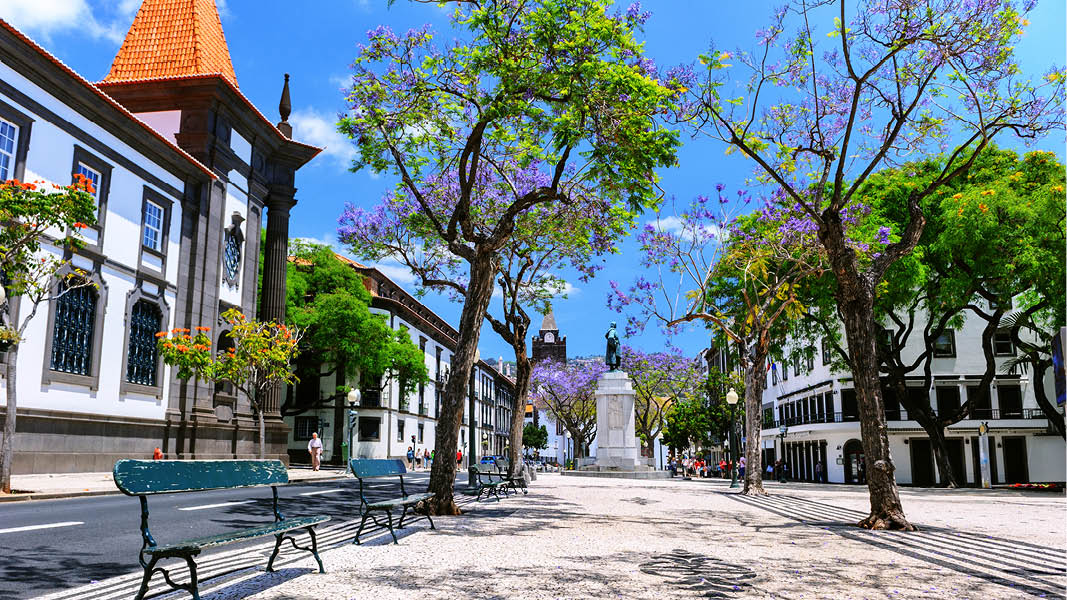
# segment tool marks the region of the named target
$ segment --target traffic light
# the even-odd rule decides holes
[[[416,443],[416,436],[414,435],[411,436],[411,441],[413,444]]]

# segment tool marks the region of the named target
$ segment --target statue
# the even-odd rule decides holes
[[[609,329],[605,335],[607,342],[606,346],[605,361],[610,371],[615,371],[619,369],[621,363],[620,340],[616,331],[616,322],[612,322]]]

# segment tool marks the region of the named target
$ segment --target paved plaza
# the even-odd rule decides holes
[[[437,531],[430,531],[424,519],[406,529],[397,546],[380,533],[361,546],[339,543],[323,555],[328,574],[313,573],[313,561],[296,557],[273,574],[263,572],[262,565],[204,585],[204,599],[284,600],[335,598],[357,599],[554,598],[959,598],[964,599],[1065,597],[1065,500],[1062,494],[1007,491],[905,489],[901,492],[909,517],[923,529],[920,533],[868,532],[850,525],[862,516],[867,503],[866,488],[803,484],[768,484],[769,497],[743,498],[721,480],[679,480],[643,481],[568,477],[551,474],[539,476],[527,496],[465,505],[466,516],[436,519]]]

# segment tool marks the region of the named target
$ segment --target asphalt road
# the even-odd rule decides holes
[[[140,509],[137,497],[113,495],[55,500],[0,503],[0,599],[30,598],[126,574],[141,574],[137,556],[142,544],[139,528]],[[161,544],[273,522],[270,488],[262,487],[149,496],[150,530],[156,541]],[[290,485],[279,489],[279,507],[285,517],[328,515],[333,519],[319,528],[359,518],[358,481],[349,479]],[[399,496],[399,485],[394,477],[368,482],[368,497],[372,500]],[[215,555],[246,546],[260,546],[274,538],[260,538],[241,544],[233,544],[206,551],[197,559],[198,565]],[[417,473],[404,478],[409,493],[425,490],[429,474]],[[355,529],[337,531],[334,537],[352,539]],[[462,473],[457,476],[457,489],[466,486],[466,476]]]

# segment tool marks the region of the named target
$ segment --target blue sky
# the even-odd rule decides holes
[[[241,91],[270,119],[276,119],[283,72],[291,74],[294,138],[327,148],[325,152],[297,174],[298,204],[292,211],[291,235],[333,242],[337,217],[346,201],[370,207],[392,183],[388,178],[346,171],[354,152],[351,145],[332,129],[338,112],[345,108],[340,87],[345,83],[357,43],[365,40],[364,32],[384,23],[399,31],[430,22],[439,35],[449,35],[446,10],[401,0],[388,8],[386,0],[306,0],[300,3],[278,0],[217,0]],[[85,77],[93,82],[105,76],[139,5],[139,0],[4,0],[0,16],[11,21]],[[703,0],[658,0],[643,3],[654,12],[645,29],[646,51],[660,66],[693,61],[714,37],[718,48],[752,47],[754,32],[766,22],[772,3],[732,3]],[[631,239],[622,245],[622,254],[607,258],[604,274],[589,283],[574,282],[576,289],[555,303],[556,318],[571,356],[603,352],[603,332],[611,320],[625,320],[604,306],[610,278],[627,286],[640,271],[635,244]],[[732,189],[742,186],[751,168],[737,158],[724,156],[722,145],[705,140],[686,140],[678,167],[661,172],[663,188],[682,203],[722,182]],[[1062,0],[1042,0],[1030,17],[1031,23],[1017,52],[1029,75],[1038,75],[1052,64],[1064,64],[1066,7]],[[511,357],[510,349],[487,327],[482,328],[482,357]],[[676,338],[675,343],[692,355],[706,345],[707,333],[697,330]],[[443,298],[429,297],[424,302],[455,325],[460,309]],[[664,345],[662,336],[652,330],[626,342],[652,351]],[[410,290],[410,279],[399,265],[382,265],[384,271]],[[1062,137],[1038,145],[1063,157]],[[1015,146],[1005,138],[1001,145]],[[541,317],[534,317],[535,330]]]

